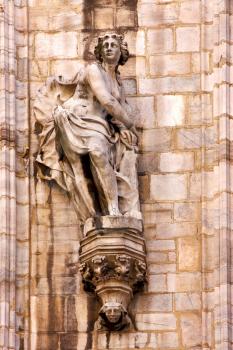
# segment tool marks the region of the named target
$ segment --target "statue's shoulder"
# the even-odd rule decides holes
[[[102,67],[101,67],[100,63],[96,62],[92,62],[88,64],[87,63],[86,70],[86,74],[89,75],[94,74],[98,74],[102,71]]]

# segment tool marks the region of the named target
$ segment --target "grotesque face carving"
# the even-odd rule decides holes
[[[99,313],[99,317],[97,322],[95,326],[97,330],[104,330],[119,331],[123,329],[127,329],[131,326],[131,322],[129,316],[128,318],[127,312],[125,308],[121,303],[112,301],[109,301],[104,304],[101,309]]]
[[[102,49],[102,53],[103,61],[109,64],[113,64],[117,65],[119,61],[121,54],[120,45],[117,39],[111,36],[106,36],[106,37],[103,42]]]
[[[108,302],[104,304],[100,311],[100,316],[108,322],[112,324],[116,324],[122,321],[122,319],[127,312],[121,304],[117,302]]]
[[[107,318],[110,323],[116,323],[120,320],[122,313],[122,307],[119,303],[119,306],[118,303],[111,303],[113,304],[108,303],[111,305],[107,305],[105,311],[106,318]]]

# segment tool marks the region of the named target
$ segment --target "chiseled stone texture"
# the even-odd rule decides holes
[[[184,124],[185,118],[185,100],[184,96],[180,95],[168,95],[162,96],[164,95],[160,96],[157,96],[157,115],[158,125],[161,126],[175,126]],[[171,57],[171,61],[173,62],[173,60]]]

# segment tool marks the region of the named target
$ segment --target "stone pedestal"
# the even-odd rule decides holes
[[[145,282],[146,276],[145,245],[142,235],[142,221],[131,217],[123,217],[106,216],[87,219],[85,224],[84,231],[85,238],[82,239],[80,246],[80,271],[82,274],[85,290],[95,292],[102,304],[100,312],[100,316],[96,324],[97,329],[104,330],[108,329],[113,330],[120,330],[130,326],[130,320],[127,314],[128,305],[134,293],[143,288]]]

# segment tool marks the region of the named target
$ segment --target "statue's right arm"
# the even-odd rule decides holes
[[[92,64],[87,67],[87,72],[86,78],[91,88],[93,93],[99,102],[110,115],[124,124],[129,129],[133,127],[133,123],[128,116],[126,111],[117,100],[108,90],[99,68],[96,64]]]

